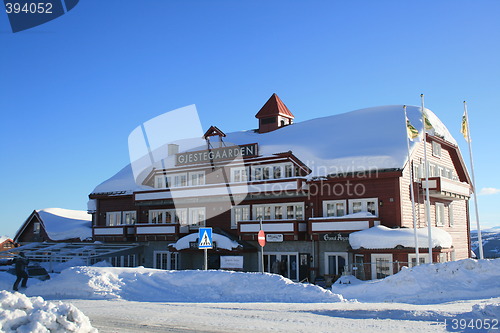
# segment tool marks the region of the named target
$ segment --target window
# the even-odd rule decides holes
[[[451,227],[455,226],[454,225],[454,217],[453,206],[453,202],[451,202],[448,206],[449,225]]]
[[[154,187],[157,188],[165,188],[166,186],[165,182],[166,180],[165,175],[156,175],[155,178],[155,183]]]
[[[265,180],[270,179],[270,175],[271,167],[267,166],[266,166],[262,168],[263,172],[263,177],[261,177]]]
[[[351,214],[356,213],[363,212],[367,212],[375,216],[378,216],[378,199],[376,198],[369,198],[365,199],[355,199],[349,200],[349,210]]]
[[[258,166],[252,167],[253,176],[253,180],[261,180],[274,179],[289,178],[294,176],[294,169],[291,163],[271,165]],[[238,176],[234,175],[233,177],[235,178]],[[232,169],[236,170],[237,168]]]
[[[296,282],[299,278],[298,261],[298,253],[290,252],[269,252],[264,254],[264,271],[279,274],[292,280]]]
[[[111,263],[113,267],[136,267],[136,255],[134,254],[132,255],[127,255],[123,256],[111,257]]]
[[[347,253],[339,252],[325,252],[325,274],[328,275],[340,275],[343,273],[344,269],[348,262],[347,257]]]
[[[136,221],[136,211],[124,211],[123,214],[123,223],[129,225],[134,224]]]
[[[340,216],[344,216],[345,214],[345,209],[346,201],[344,200],[338,200],[336,201],[324,201],[323,204],[323,216],[325,217]]]
[[[433,156],[440,157],[441,157],[441,145],[438,143],[434,141],[432,143],[432,152]]]
[[[282,219],[283,217],[283,207],[281,206],[275,206],[274,209],[274,215],[275,219]]]
[[[187,219],[185,218],[186,212],[186,208],[179,208],[181,209],[155,210],[149,210],[149,223],[157,224],[166,223],[175,223],[186,224],[182,223]]]
[[[205,224],[205,207],[199,207],[195,208],[189,208],[189,225],[194,227],[198,227],[206,225]]]
[[[231,227],[236,229],[238,222],[248,220],[250,219],[250,214],[249,216],[250,211],[249,206],[236,206],[232,207],[232,212]]]
[[[381,279],[393,274],[392,259],[392,254],[371,254],[371,263],[372,279]]]
[[[285,177],[290,178],[288,177],[293,177],[293,169],[294,171],[292,164],[286,164],[285,167]]]
[[[273,177],[274,179],[278,179],[281,178],[281,166],[274,166],[273,169]]]
[[[175,222],[180,224],[181,225],[187,225],[188,223],[187,208],[181,208],[175,210]]]
[[[262,180],[263,178],[262,171],[262,167],[255,167],[254,172],[254,178],[252,179],[257,180]]]
[[[232,168],[231,171],[231,182],[244,182],[248,181],[248,177],[247,168],[241,167],[237,167],[239,168]]]
[[[35,234],[39,234],[40,232],[40,222],[34,222],[33,225],[33,233]]]
[[[164,219],[165,213],[165,211],[163,210],[150,210],[149,213],[149,223],[157,224],[160,223],[165,223],[165,217]]]
[[[408,263],[409,267],[413,267],[416,266],[417,261],[416,260],[416,255],[415,253],[412,253],[408,254]],[[419,264],[424,264],[429,263],[429,254],[427,253],[419,253]]]
[[[154,267],[152,268],[167,270],[174,270],[178,269],[178,253],[174,253],[169,251],[154,251]]]
[[[121,220],[122,212],[120,211],[116,212],[107,212],[106,215],[106,225],[109,226],[114,226],[119,225],[121,224]]]
[[[304,203],[285,203],[281,204],[261,205],[253,205],[254,218],[257,219],[261,218],[264,220],[285,219],[295,219],[302,220],[304,217],[303,213],[304,207]]]
[[[202,170],[201,172],[190,172],[189,175],[189,185],[191,186],[204,185],[205,183],[205,174]]]
[[[435,204],[436,216],[436,226],[444,226],[445,216],[445,207],[443,203],[437,203]]]

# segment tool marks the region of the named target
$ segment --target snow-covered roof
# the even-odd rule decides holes
[[[11,239],[10,237],[6,236],[0,236],[0,244],[6,241],[7,240]]]
[[[212,239],[216,244],[218,248],[230,250],[237,249],[243,246],[236,241],[235,241],[223,235],[216,233],[212,233]],[[192,233],[181,238],[176,242],[168,245],[172,247],[179,251],[190,248],[190,242],[197,242],[199,235],[198,233]]]
[[[414,233],[414,228],[405,228],[391,229],[384,226],[376,226],[371,228],[349,234],[349,240],[350,246],[354,249],[358,249],[362,248],[369,249],[389,249],[397,247],[399,245],[404,247],[415,248]],[[433,247],[451,248],[452,244],[452,238],[449,233],[441,229],[432,227],[431,230]],[[428,228],[417,229],[418,243],[420,247],[428,247]]]
[[[52,240],[57,241],[78,238],[82,240],[92,237],[91,220],[91,215],[85,211],[81,211],[58,208],[48,208],[46,209],[36,210],[41,219],[48,236]]]
[[[271,156],[277,153],[290,151],[313,171],[309,177],[319,177],[331,174],[338,174],[403,168],[407,159],[406,129],[403,109],[403,105],[373,107],[296,123],[271,132],[263,133],[258,133],[252,130],[228,133],[224,141],[228,145],[241,145],[255,142],[259,144],[259,154],[263,156]],[[114,192],[118,194],[131,193],[145,188],[136,184],[130,164],[112,177],[99,185],[94,189],[93,193]],[[456,142],[446,127],[432,111],[425,109],[428,118],[434,128],[429,133],[438,136],[456,146]],[[421,108],[417,106],[408,106],[407,111],[410,122],[418,130],[422,133]],[[175,166],[174,158],[165,158],[166,153],[157,167],[170,168]],[[180,152],[184,151],[200,149],[199,146],[181,146]],[[412,149],[417,142],[411,142]],[[192,140],[199,144],[200,140]],[[155,155],[155,162],[159,160]]]

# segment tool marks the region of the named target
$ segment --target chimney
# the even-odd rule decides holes
[[[177,154],[179,151],[179,145],[175,144],[168,144],[168,156],[171,156]]]

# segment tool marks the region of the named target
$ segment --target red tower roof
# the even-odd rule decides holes
[[[274,116],[280,115],[289,118],[294,118],[294,116],[278,96],[274,93],[269,99],[255,116],[255,117],[259,119]]]

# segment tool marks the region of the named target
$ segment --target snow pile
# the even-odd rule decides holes
[[[91,215],[84,211],[80,211],[57,208],[46,208],[48,209],[36,210],[41,219],[44,226],[45,230],[50,238],[55,241],[65,240],[74,238],[78,238],[83,241],[88,238],[92,237],[91,220]]]
[[[27,293],[41,295],[47,298],[109,299],[121,299],[131,301],[166,302],[293,302],[300,303],[323,302],[339,302],[343,300],[340,296],[315,285],[296,283],[279,275],[225,271],[201,271],[197,270],[175,271],[168,271],[144,268],[87,267],[81,266],[65,270],[50,280],[28,288]]]
[[[405,228],[391,229],[384,226],[376,226],[374,227],[349,234],[349,243],[353,249],[358,249],[362,248],[369,249],[388,249],[397,247],[399,245],[406,247],[415,248],[414,232],[414,228]],[[432,227],[432,243],[434,247],[450,248],[452,245],[452,238],[450,234],[441,229]],[[420,247],[425,247],[428,243],[428,232],[427,228],[417,229],[418,243]]]
[[[411,269],[405,268],[398,273],[383,279],[351,284],[336,284],[332,285],[332,291],[339,294],[348,299],[356,299],[363,302],[396,302],[418,304],[438,303],[459,300],[500,297],[500,285],[499,281],[500,259],[488,260],[480,260],[467,259],[463,260],[438,264],[430,264],[420,265]]]
[[[16,332],[58,332],[62,333],[67,332],[78,332],[82,333],[89,332],[98,332],[91,325],[88,317],[71,304],[60,302],[53,303],[44,301],[42,297],[35,297],[29,298],[22,294],[18,293],[13,293],[3,290],[0,293],[0,331],[5,333]]]

